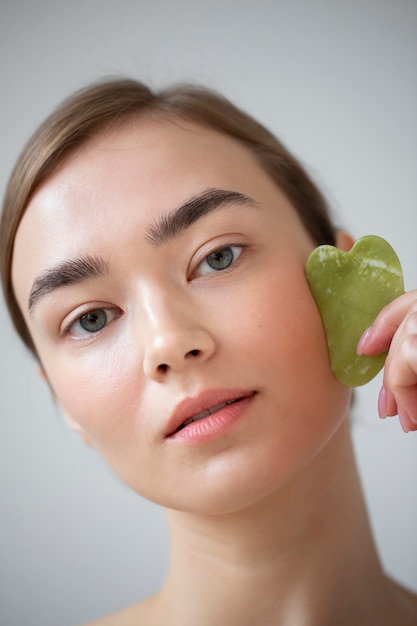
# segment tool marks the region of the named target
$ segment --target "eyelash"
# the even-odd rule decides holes
[[[77,339],[85,339],[101,333],[113,320],[118,318],[121,314],[120,310],[115,308],[98,306],[85,311],[75,319],[71,320],[65,327],[62,334],[64,336],[71,336]],[[82,320],[87,320],[88,316],[92,316],[94,314],[101,314],[102,312],[104,316],[103,324],[100,329],[88,331],[86,328],[82,328],[81,324]],[[77,324],[81,327],[81,332],[75,333],[74,330]]]
[[[243,252],[245,246],[241,244],[230,244],[228,245],[221,246],[215,249],[205,256],[203,260],[198,264],[196,269],[193,273],[193,278],[202,275],[207,274],[218,273],[226,271],[235,264]],[[219,259],[220,255],[225,253],[227,251],[231,251],[231,256],[226,260],[231,260],[226,267],[216,268],[209,265],[210,256],[213,262],[215,262]],[[201,269],[204,264],[207,264],[208,270],[203,272]],[[218,258],[216,261],[216,254]]]
[[[71,320],[64,328],[62,334],[64,336],[70,336],[77,339],[85,339],[90,338],[101,333],[110,323],[121,315],[121,311],[115,308],[98,306],[85,311],[75,319]],[[236,263],[246,246],[239,244],[230,244],[216,248],[204,257],[204,258],[197,266],[196,270],[193,274],[193,278],[203,275],[208,274],[224,272]],[[81,325],[82,320],[87,321],[88,317],[95,314],[99,315],[104,314],[103,323],[101,327],[96,330],[88,330]],[[209,265],[209,258],[212,262],[221,264],[221,255],[227,253],[226,260],[227,266],[215,268]],[[82,328],[81,332],[75,333],[74,330],[77,324]],[[200,271],[204,264],[208,265],[208,271]],[[90,320],[92,324],[95,322]]]

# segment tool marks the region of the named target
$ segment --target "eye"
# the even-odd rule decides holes
[[[230,245],[228,246],[224,246],[215,250],[205,257],[205,259],[198,265],[196,273],[198,275],[214,272],[219,272],[228,269],[240,256],[243,250],[243,246],[239,245]]]
[[[116,309],[104,308],[97,308],[86,312],[80,316],[65,329],[64,334],[67,334],[77,338],[88,337],[86,336],[100,332],[108,324],[119,316],[120,312]]]

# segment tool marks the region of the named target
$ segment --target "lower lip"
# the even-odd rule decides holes
[[[188,443],[201,444],[217,438],[226,433],[244,414],[255,397],[255,393],[224,407],[218,411],[206,417],[189,424],[169,437],[169,439]]]

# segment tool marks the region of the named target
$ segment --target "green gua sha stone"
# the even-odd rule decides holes
[[[402,270],[400,262],[392,247],[383,239],[377,236],[368,236],[360,238],[348,253],[330,245],[322,245],[315,249],[308,258],[306,266],[306,275],[309,286],[318,307],[326,333],[331,367],[335,376],[339,382],[351,387],[363,385],[372,379],[383,367],[387,352],[375,356],[357,355],[356,351],[359,340],[363,333],[372,323],[383,307],[404,292]]]

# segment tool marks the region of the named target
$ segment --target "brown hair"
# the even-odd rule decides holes
[[[254,154],[263,168],[290,200],[303,222],[307,231],[318,245],[325,243],[334,244],[334,230],[324,198],[301,165],[278,139],[259,123],[216,92],[201,87],[180,85],[156,92],[151,91],[147,86],[137,81],[128,79],[114,79],[98,83],[78,91],[63,102],[42,124],[27,143],[13,170],[6,190],[0,225],[0,263],[2,282],[7,306],[16,330],[28,348],[36,355],[36,350],[16,299],[12,283],[11,274],[14,240],[21,219],[32,196],[41,183],[72,153],[108,126],[141,115],[185,119],[221,132],[241,142]]]

